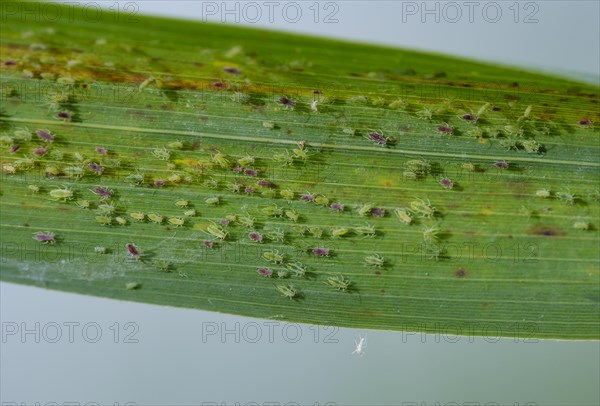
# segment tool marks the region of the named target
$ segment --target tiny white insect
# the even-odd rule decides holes
[[[355,350],[351,353],[353,354],[357,354],[361,358],[364,354],[364,350],[366,347],[366,335],[365,337],[359,336],[359,341],[355,340]]]

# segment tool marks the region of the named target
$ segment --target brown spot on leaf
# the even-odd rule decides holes
[[[455,276],[459,278],[462,278],[467,276],[468,272],[466,268],[458,268],[454,273]]]

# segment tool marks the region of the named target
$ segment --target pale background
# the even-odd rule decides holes
[[[445,338],[369,330],[367,347],[363,358],[351,355],[356,337],[367,332],[341,329],[332,336],[337,343],[324,342],[327,331],[319,327],[320,336],[315,344],[315,327],[301,325],[301,338],[293,344],[295,325],[276,324],[273,342],[269,342],[264,320],[94,298],[2,283],[0,287],[0,316],[5,331],[11,326],[34,328],[36,321],[45,334],[36,344],[34,334],[7,336],[0,348],[0,399],[2,406],[41,403],[122,405],[129,401],[139,405],[246,405],[324,404],[351,405],[467,405],[599,405],[600,347],[598,342],[517,341],[506,339],[495,342],[451,336]],[[313,1],[298,3],[304,15],[297,23],[290,23],[276,13],[272,24],[267,19],[246,25],[360,40],[442,52],[561,73],[597,83],[599,72],[600,5],[598,1],[536,1],[538,23],[514,23],[510,2],[499,1],[504,16],[498,23],[488,23],[477,12],[472,24],[465,15],[458,23],[421,21],[419,14],[402,19],[402,2],[337,1],[337,23],[314,22]],[[140,13],[203,19],[201,2],[136,1]],[[257,324],[264,336],[256,343],[235,340],[235,335],[202,337],[207,326],[234,329],[238,322],[240,333],[255,334]],[[96,322],[103,335],[93,344],[94,329],[82,335],[82,325]],[[139,328],[132,343],[124,343],[128,321]],[[56,344],[50,342],[55,332],[52,322],[61,325],[63,335]],[[78,323],[71,344],[65,323]],[[115,344],[115,321],[120,332]],[[118,2],[101,3],[108,8]],[[222,20],[218,14],[209,20]]]

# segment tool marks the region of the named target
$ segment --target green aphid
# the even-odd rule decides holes
[[[129,216],[135,220],[140,222],[144,221],[146,216],[145,215],[143,212],[131,212],[130,211]]]
[[[164,218],[163,216],[157,213],[149,213],[147,216],[150,221],[157,224],[161,224],[163,222]]]
[[[101,246],[97,246],[95,247],[94,248],[94,252],[101,255],[106,253],[107,251],[107,249],[105,247]]]
[[[189,201],[184,199],[179,199],[175,201],[175,205],[180,208],[187,208],[189,205]]]
[[[284,255],[280,254],[279,251],[275,250],[271,250],[263,252],[262,257],[269,262],[277,264],[279,264],[283,263],[284,259]]]
[[[116,218],[115,216],[115,221],[120,225],[126,225],[127,223],[127,219],[123,217],[119,216],[117,216]]]
[[[44,170],[45,175],[49,177],[54,177],[58,176],[61,172],[61,170],[59,167],[52,165],[48,165],[50,166],[46,166]]]
[[[154,264],[160,271],[167,272],[170,270],[171,264],[169,261],[161,259],[157,259],[153,261]]]
[[[582,220],[578,220],[573,224],[573,228],[578,229],[576,230],[586,231],[589,229],[590,225],[588,221]]]
[[[75,166],[68,166],[70,167],[65,167],[63,170],[64,174],[66,175],[70,178],[80,178],[84,176],[84,172],[83,168]]]
[[[276,191],[272,189],[264,189],[266,190],[262,190],[261,195],[262,197],[272,199],[270,198],[274,198],[276,195]]]
[[[220,204],[220,200],[219,197],[210,197],[205,200],[206,205],[215,206]]]
[[[440,229],[439,228],[435,226],[430,226],[432,227],[424,227],[422,231],[423,238],[424,242],[429,243],[437,240]]]
[[[177,140],[166,144],[166,148],[175,150],[179,150],[183,149],[184,145],[181,141]]]
[[[539,153],[542,147],[543,146],[536,141],[534,140],[526,140],[521,142],[521,144],[527,153],[535,153],[535,154]]]
[[[570,204],[571,205],[575,204],[576,198],[575,194],[573,194],[569,191],[568,190],[566,191],[556,192],[555,195],[557,199],[566,204]]]
[[[91,205],[91,203],[89,200],[85,199],[78,199],[75,203],[79,208],[86,209],[90,209]]]
[[[410,207],[412,211],[418,215],[423,218],[429,218],[433,217],[436,212],[436,208],[432,206],[429,200],[416,199],[410,203]]]
[[[287,270],[291,272],[296,277],[304,277],[309,269],[306,266],[299,262],[294,262],[286,265]]]
[[[279,269],[278,271],[277,269],[277,274],[278,278],[283,279],[289,277],[289,272],[285,269]]]
[[[36,165],[36,161],[32,158],[28,157],[24,157],[14,161],[14,165],[20,170],[28,170],[33,169]]]
[[[279,229],[274,229],[276,230],[271,230],[267,232],[266,231],[265,237],[270,240],[276,242],[284,242],[285,238],[285,235],[283,230]]]
[[[374,226],[367,224],[363,226],[357,226],[353,228],[353,232],[357,234],[366,238],[371,238],[375,236],[376,234],[376,230]]]
[[[230,166],[230,162],[226,157],[225,155],[219,152],[218,152],[212,156],[212,159],[214,163],[218,165],[222,168],[227,168]]]
[[[309,227],[308,230],[308,231],[313,237],[317,238],[321,238],[323,234],[323,230],[319,227],[315,227],[317,226],[313,227]]]
[[[95,219],[101,226],[108,226],[112,224],[112,218],[109,216],[96,216]]]
[[[396,208],[395,210],[394,208],[394,213],[399,220],[403,223],[408,225],[412,223],[412,215],[410,209],[406,208]]]
[[[243,185],[241,183],[235,182],[230,182],[226,184],[226,188],[230,191],[234,193],[239,193],[242,189]]]
[[[330,199],[322,195],[319,195],[315,197],[314,202],[319,205],[324,206],[325,206],[329,205],[330,201]]]
[[[280,191],[280,196],[284,199],[288,201],[292,201],[294,198],[295,194],[292,190],[288,189],[285,189]]]
[[[289,210],[285,210],[285,214],[286,218],[294,222],[297,222],[300,216],[295,210],[291,210],[291,209]]]
[[[283,209],[275,204],[269,206],[267,206],[260,209],[261,212],[266,215],[270,217],[281,217],[283,214]]]
[[[290,298],[288,299],[293,299],[298,293],[296,289],[291,285],[277,285],[276,287],[277,291],[283,295],[284,296]]]
[[[74,195],[73,191],[64,185],[63,188],[54,189],[50,191],[49,190],[49,195],[52,200],[61,201],[65,202],[69,200],[73,199]]]
[[[170,152],[165,148],[157,148],[152,151],[153,156],[160,160],[164,160],[166,161],[170,159]]]
[[[185,210],[183,214],[188,217],[195,217],[196,215],[196,210],[192,208],[192,209]]]
[[[366,256],[364,259],[364,263],[369,266],[380,268],[384,266],[385,264],[385,258],[378,254],[374,254],[372,255]]]
[[[218,180],[214,179],[210,178],[212,179],[208,179],[203,182],[203,186],[204,186],[211,189],[218,189],[219,185],[219,184]]]
[[[273,154],[272,158],[274,161],[282,166],[289,166],[293,165],[294,161],[294,157],[290,155],[288,150],[285,150],[285,153],[279,153]]]
[[[340,238],[347,235],[351,230],[349,228],[343,227],[335,227],[337,228],[333,228],[330,233],[331,233],[332,238]]]
[[[220,240],[225,240],[227,237],[228,233],[224,228],[219,225],[213,223],[206,228],[206,232],[212,236]]]
[[[106,203],[102,204],[99,204],[97,208],[96,213],[100,215],[111,215],[115,212],[116,208],[114,205]]]
[[[367,203],[362,205],[357,208],[357,213],[362,217],[369,215],[374,207],[374,204],[370,203]]]
[[[138,186],[144,183],[145,176],[142,174],[134,173],[136,174],[131,174],[126,177],[125,181],[131,184]]]
[[[535,194],[537,197],[546,198],[547,198],[551,196],[551,191],[547,189],[543,188],[536,191]]]
[[[336,289],[344,291],[347,291],[350,286],[352,283],[351,281],[347,279],[342,275],[337,275],[333,276],[329,276],[326,280],[325,284]]]
[[[185,220],[181,217],[169,217],[168,219],[168,223],[176,227],[181,227],[185,224]]]
[[[243,167],[251,166],[254,165],[255,161],[255,158],[251,156],[247,155],[244,157],[243,157],[238,160],[238,164]]]
[[[141,285],[139,283],[135,282],[127,282],[125,286],[127,290],[133,290],[138,289]]]

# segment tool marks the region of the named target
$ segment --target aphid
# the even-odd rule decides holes
[[[157,213],[149,213],[147,216],[149,221],[150,221],[157,224],[161,224],[163,221],[164,217],[161,215]]]
[[[225,227],[229,226],[230,221],[228,219],[224,218],[219,221],[220,224]]]
[[[247,213],[243,214],[245,215],[238,215],[237,218],[237,222],[241,225],[247,228],[251,228],[254,227],[255,219],[256,218],[252,217]]]
[[[96,213],[98,214],[105,215],[109,215],[113,214],[116,208],[115,206],[111,204],[105,203],[106,204],[102,204],[98,205]]]
[[[412,223],[412,217],[410,209],[406,208],[396,208],[395,210],[394,208],[394,213],[399,220],[404,223],[408,225]]]
[[[194,209],[189,209],[185,211],[184,212],[183,214],[188,217],[192,217],[196,216],[196,210]]]
[[[376,144],[382,146],[386,146],[390,140],[389,138],[380,133],[375,131],[372,131],[367,134],[367,138],[372,141]]]
[[[104,254],[108,251],[107,250],[105,247],[101,246],[97,246],[95,247],[94,248],[94,252],[98,254]]]
[[[321,257],[328,257],[330,254],[330,250],[326,248],[314,248],[310,251],[316,256]]]
[[[45,129],[39,129],[35,131],[35,134],[41,139],[47,142],[53,142],[55,138],[55,137],[49,130]]]
[[[483,137],[484,133],[482,129],[475,127],[477,128],[472,128],[466,131],[466,135],[468,135],[472,137],[481,138]]]
[[[256,169],[248,168],[243,170],[244,175],[251,177],[255,177],[258,176],[258,172]]]
[[[263,252],[262,257],[269,262],[277,264],[279,264],[283,263],[284,259],[284,255],[280,254],[279,251],[275,250],[271,250]]]
[[[43,156],[47,154],[48,152],[48,148],[46,147],[39,147],[33,150],[33,154],[37,156]],[[11,153],[13,153],[13,149],[11,149]]]
[[[148,85],[156,81],[156,79],[152,76],[150,76],[146,79],[139,85],[138,90],[140,92],[144,90]]]
[[[37,148],[33,153],[37,155],[43,155],[47,152],[47,148]],[[20,146],[19,145],[15,145],[10,148],[9,153],[12,154],[16,153],[20,148]],[[42,154],[38,154],[35,152],[39,150],[44,150]]]
[[[12,145],[14,141],[13,138],[7,135],[4,135],[0,136],[0,144],[4,146]]]
[[[292,232],[297,235],[300,236],[304,236],[307,230],[307,229],[305,226],[301,225],[296,225],[292,226]]]
[[[184,225],[185,224],[185,220],[181,217],[171,217],[168,219],[168,223],[176,227],[180,227]]]
[[[358,343],[355,339],[355,348],[352,354],[357,354],[361,358],[364,354],[364,348],[366,348],[366,337],[359,337]]]
[[[547,198],[551,196],[551,191],[547,189],[543,188],[536,191],[535,194],[538,197]]]
[[[286,269],[291,272],[292,272],[295,277],[304,277],[309,269],[306,266],[299,262],[294,262],[286,265]]]
[[[283,279],[288,277],[289,275],[289,271],[288,273],[287,269],[279,269],[278,271],[277,269],[277,274],[278,278]]]
[[[289,201],[293,200],[295,194],[292,190],[288,189],[284,189],[279,192],[281,197]]]
[[[95,219],[101,226],[107,226],[112,224],[112,218],[109,216],[96,216]]]
[[[157,259],[153,261],[153,264],[161,271],[165,272],[169,272],[171,265],[172,264],[168,261],[163,259]]]
[[[170,153],[166,148],[162,147],[163,148],[156,148],[152,150],[152,154],[158,159],[161,160],[165,160],[165,161],[170,159]]]
[[[521,143],[521,144],[527,153],[539,153],[542,147],[543,146],[536,141],[534,140],[526,140]]]
[[[318,105],[319,101],[316,99],[314,99],[311,103],[310,107],[312,111],[317,112],[318,112]]]
[[[317,238],[321,238],[323,234],[323,230],[319,227],[314,226],[308,228],[308,232],[314,237]]]
[[[89,169],[98,175],[102,175],[103,171],[104,173],[104,168],[99,164],[94,162],[87,164],[88,169]]]
[[[108,154],[108,150],[106,148],[102,147],[95,147],[95,152],[102,155],[106,155]]]
[[[216,152],[212,157],[212,160],[218,165],[223,168],[227,168],[230,166],[230,162],[226,157],[225,155],[220,152]]]
[[[56,118],[66,121],[70,121],[73,118],[74,114],[68,111],[62,111],[57,113]]]
[[[322,195],[319,195],[314,198],[314,203],[319,204],[317,205],[325,206],[329,205],[330,202],[329,198],[326,197]]]
[[[283,209],[275,204],[261,208],[260,210],[262,213],[270,217],[281,217],[283,214]]]
[[[206,232],[211,235],[220,240],[224,240],[227,238],[228,232],[221,226],[214,223],[206,227]]]
[[[2,165],[2,171],[8,174],[15,174],[17,170],[17,169],[14,165],[5,163],[5,164]]]
[[[239,159],[238,162],[240,166],[244,167],[253,165],[255,162],[255,158],[251,156],[247,155],[246,156]]]
[[[467,113],[460,116],[461,119],[468,122],[475,123],[478,119],[479,118],[475,115],[471,113]]]
[[[218,180],[214,179],[210,178],[212,179],[208,179],[202,184],[206,187],[212,189],[217,189],[219,186]]]
[[[441,125],[437,127],[437,131],[443,134],[447,134],[449,135],[453,133],[453,128],[447,124],[443,125]]]
[[[432,118],[433,112],[431,109],[427,108],[423,108],[415,113],[416,114],[418,118],[422,119],[429,120]]]
[[[332,238],[340,238],[346,235],[350,232],[350,229],[345,227],[336,227],[331,230],[331,234]]]
[[[366,238],[371,238],[375,236],[376,234],[376,230],[374,226],[367,224],[363,226],[357,226],[353,228],[353,231],[358,235],[360,235]]]
[[[138,289],[141,285],[139,283],[135,282],[127,282],[125,286],[127,290],[133,290]]]
[[[576,196],[569,191],[567,190],[568,191],[556,192],[555,194],[556,198],[558,198],[562,203],[573,205],[577,199]]]
[[[388,108],[393,109],[402,109],[406,108],[408,103],[404,100],[400,99],[398,99],[388,104]]]
[[[306,193],[300,196],[300,200],[304,202],[313,202],[315,199],[315,195],[311,193],[307,192]]]
[[[359,216],[364,217],[370,214],[374,206],[372,203],[367,203],[357,207],[357,211],[359,215]]]
[[[248,237],[252,242],[261,243],[263,239],[263,236],[259,233],[255,231],[248,233]]]
[[[54,244],[56,241],[54,233],[47,231],[45,232],[36,232],[32,238],[44,244]]]
[[[351,128],[343,128],[342,131],[343,133],[351,136],[355,135],[355,130]]]
[[[495,167],[503,169],[507,169],[509,168],[509,164],[505,161],[496,161],[494,164]]]
[[[276,287],[277,291],[281,293],[283,296],[288,297],[291,301],[298,294],[297,290],[291,285],[276,285]]]
[[[577,229],[578,230],[585,231],[589,229],[589,222],[582,220],[578,220],[573,224],[573,228]]]
[[[591,120],[587,119],[583,119],[578,122],[578,125],[583,128],[593,128],[593,123]]]
[[[294,210],[290,209],[291,210],[285,210],[284,215],[285,213],[286,218],[294,222],[297,222],[300,216],[299,213]]]
[[[203,244],[207,249],[211,249],[215,247],[216,246],[215,242],[209,240],[205,240],[204,239]]]
[[[116,218],[115,216],[115,221],[120,225],[126,225],[127,223],[127,219],[123,217],[119,216],[117,216]]]
[[[154,181],[154,185],[159,187],[164,185],[165,184],[165,180],[162,179],[158,179]]]
[[[69,178],[73,178],[78,179],[84,176],[84,172],[83,168],[76,166],[70,166],[64,168],[63,171]]]
[[[181,183],[183,179],[180,174],[172,174],[166,179],[170,182],[176,184]]]
[[[49,192],[49,196],[50,196],[52,200],[61,201],[65,202],[69,200],[73,199],[74,195],[71,189],[63,185],[63,189],[54,189],[50,191]]]
[[[237,215],[233,214],[229,214],[225,216],[225,219],[230,222],[236,222],[238,218]]]
[[[33,193],[39,193],[40,189],[41,188],[37,185],[28,185],[28,189]]]
[[[256,182],[256,185],[262,187],[268,188],[272,188],[276,187],[276,185],[270,181],[262,179]]]
[[[342,204],[338,203],[332,203],[330,206],[331,209],[338,212],[343,212],[345,208],[346,207]]]
[[[297,149],[293,149],[292,151],[295,157],[301,159],[305,161],[308,159],[309,153],[308,155],[308,150],[306,147],[306,143],[305,141],[302,141],[298,142],[298,147]]]
[[[326,280],[325,284],[336,289],[344,291],[347,291],[350,286],[353,283],[348,279],[346,278],[342,275],[337,275],[333,276],[329,276]]]
[[[239,183],[235,182],[231,182],[226,184],[226,188],[230,191],[234,193],[238,193],[240,192],[243,185]]]
[[[452,189],[454,186],[454,182],[448,178],[446,178],[444,177],[439,180],[440,185],[444,188],[447,189]]]
[[[424,242],[428,243],[437,240],[440,229],[438,227],[432,226],[430,227],[424,227],[422,231],[423,238]]]
[[[523,114],[518,120],[519,122],[524,120],[528,120],[530,118],[530,114],[532,110],[532,106],[530,104],[525,110]]]
[[[461,168],[466,171],[470,172],[474,172],[475,170],[476,169],[474,164],[470,163],[463,163],[462,165],[461,163]]]
[[[418,214],[421,218],[429,218],[433,217],[436,212],[436,208],[432,206],[429,200],[416,199],[410,203],[411,209],[414,213]]]
[[[269,129],[274,129],[275,127],[275,123],[271,121],[264,121],[262,124],[263,127]]]
[[[293,109],[295,105],[295,102],[292,100],[286,97],[280,97],[277,102],[283,105],[287,108],[291,108]]]
[[[89,200],[85,199],[78,199],[75,203],[77,206],[83,209],[88,209],[91,207],[91,203]]]
[[[385,217],[386,214],[386,210],[382,208],[373,207],[371,211],[371,215],[374,217]]]
[[[145,214],[142,212],[130,212],[129,215],[132,218],[137,221],[141,222],[145,220]]]
[[[127,251],[130,256],[137,260],[140,259],[141,255],[139,250],[137,246],[132,243],[127,243],[125,246]]]
[[[19,140],[27,142],[32,140],[32,134],[30,130],[26,127],[25,128],[21,128],[17,129],[13,132],[14,137]]]
[[[187,208],[189,204],[189,201],[184,199],[179,199],[175,201],[175,205],[180,208]]]
[[[270,240],[276,242],[284,242],[285,238],[285,236],[284,231],[283,231],[279,229],[274,229],[276,230],[271,230],[266,233],[265,236]]]
[[[513,150],[515,151],[519,149],[520,142],[517,139],[513,138],[508,138],[500,141],[500,144],[505,148],[510,151]]]
[[[206,205],[215,206],[220,204],[220,200],[219,197],[210,197],[205,200]]]
[[[364,263],[369,266],[380,268],[384,266],[385,262],[385,258],[378,254],[374,254],[372,255],[366,256],[364,259]]]
[[[293,165],[294,161],[294,156],[290,155],[288,150],[284,150],[286,152],[273,154],[272,159],[276,162],[280,164],[282,166],[289,166]]]
[[[184,146],[182,142],[178,140],[176,141],[171,142],[167,144],[166,143],[166,148],[175,150],[179,150],[183,149]]]
[[[270,268],[262,267],[257,269],[257,273],[265,277],[271,277],[273,273],[273,272]]]

